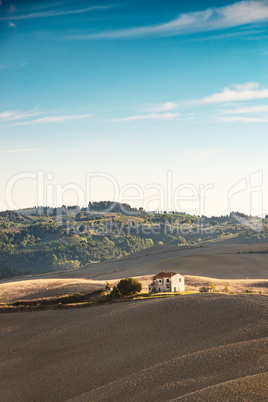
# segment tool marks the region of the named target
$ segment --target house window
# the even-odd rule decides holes
[[[161,279],[160,278],[159,283],[161,283]]]
[[[181,278],[179,278],[179,282],[181,282]]]
[[[169,283],[169,279],[167,279],[167,283]]]

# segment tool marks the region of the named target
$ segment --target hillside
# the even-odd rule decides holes
[[[3,314],[1,318],[0,329],[2,341],[0,348],[1,357],[0,368],[1,381],[0,398],[3,402],[38,400],[77,401],[156,401],[185,400],[189,401],[266,400],[268,395],[267,384],[267,300],[266,296],[248,295],[230,295],[201,294],[180,296],[174,298],[121,303],[86,309]]]
[[[87,294],[99,290],[105,290],[106,286],[106,281],[95,280],[76,278],[70,279],[31,279],[4,283],[0,283],[0,306],[10,302],[21,300],[37,300],[38,303],[41,300],[63,296],[77,294]],[[199,292],[201,287],[210,287],[211,283],[215,284],[217,292],[229,293],[233,293],[237,294],[250,292],[259,293],[264,295],[268,295],[268,280],[260,279],[246,279],[242,280],[224,279],[220,279],[209,277],[205,277],[190,275],[185,275],[185,292]],[[148,292],[148,286],[152,281],[152,275],[135,277],[142,283],[142,296]],[[110,284],[115,285],[119,282],[115,280],[109,280]]]
[[[122,258],[101,263],[92,264],[80,269],[50,273],[25,277],[20,277],[13,279],[6,279],[5,281],[13,280],[48,279],[58,279],[79,278],[101,280],[109,280],[134,276],[152,275],[161,270],[170,271],[177,271],[184,275],[193,275],[218,278],[219,279],[268,279],[267,252],[266,254],[267,244],[247,245],[226,245],[219,243],[218,245],[199,247],[160,247],[147,249]]]
[[[192,216],[174,211],[170,213],[151,213],[141,210],[137,211],[129,206],[118,205],[113,212],[102,212],[102,207],[110,204],[100,202],[93,205],[93,211],[78,207],[46,208],[39,208],[16,211],[6,211],[0,213],[0,279],[10,278],[22,275],[37,274],[60,271],[71,271],[90,266],[90,272],[98,269],[100,263],[112,260],[122,259],[147,250],[150,254],[153,252],[192,247],[211,247],[220,245],[224,248],[230,246],[266,244],[262,251],[268,251],[268,219],[262,219],[248,217],[242,214],[233,214],[214,218]],[[256,270],[262,264],[257,258],[251,260],[247,269],[250,277],[254,274],[251,270],[252,264],[256,265]],[[190,273],[188,269],[196,266],[194,261],[186,261],[181,267],[185,273]],[[218,258],[213,264],[222,265],[227,269],[230,264],[235,265],[237,261],[222,261]],[[211,265],[210,261],[204,261],[201,265]],[[206,274],[214,276],[213,270]],[[206,275],[197,271],[196,274]]]

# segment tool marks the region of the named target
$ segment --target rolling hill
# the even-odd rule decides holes
[[[268,397],[267,382],[267,370],[268,366],[267,351],[267,300],[266,296],[250,295],[232,295],[200,294],[179,296],[174,298],[129,302],[102,306],[86,309],[3,314],[0,323],[1,342],[0,351],[1,355],[0,370],[1,380],[0,399],[4,402],[38,400],[77,401],[163,401],[180,400],[191,401],[204,400],[209,401],[264,400]]]
[[[29,279],[42,279],[51,278],[55,279],[78,278],[88,278],[98,280],[109,280],[133,276],[152,275],[161,270],[170,271],[177,271],[184,275],[208,276],[220,279],[268,279],[268,254],[262,251],[267,251],[267,244],[249,245],[228,245],[219,243],[218,245],[199,247],[154,247],[134,253],[126,257],[101,263],[92,264],[82,268],[69,271],[55,272],[39,275],[28,276]],[[15,280],[22,280],[27,279],[27,277],[22,277]]]

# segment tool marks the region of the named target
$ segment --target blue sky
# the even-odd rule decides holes
[[[86,185],[86,174],[101,173],[108,175],[115,180],[120,197],[134,205],[142,205],[151,209],[178,209],[211,215],[228,214],[230,208],[248,213],[268,212],[268,166],[267,162],[268,82],[268,1],[145,1],[48,1],[44,2],[0,0],[0,158],[1,164],[0,209],[32,206],[44,200],[43,204],[58,205],[62,202],[76,205],[77,199],[71,185],[85,192],[80,204],[86,204],[88,200],[114,199],[115,195],[108,178],[93,178],[89,189]],[[244,180],[247,187],[232,197],[232,203],[228,207],[228,194],[233,186]],[[44,196],[37,199],[37,172],[44,172]],[[168,192],[174,194],[179,188],[188,199],[175,203],[168,200]],[[252,205],[252,191],[263,192],[263,209],[259,203]],[[200,206],[200,187],[209,185],[204,206]],[[264,181],[255,186],[250,179],[255,172],[261,172]],[[164,190],[164,205],[158,203],[157,194]],[[67,185],[63,200],[58,193],[60,188]],[[15,175],[14,186],[8,185]],[[166,183],[172,180],[172,190]],[[155,202],[147,200],[155,195]]]

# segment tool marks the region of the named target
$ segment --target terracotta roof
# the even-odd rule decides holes
[[[177,275],[177,272],[165,272],[163,271],[159,273],[152,278],[154,279],[169,278],[170,278],[175,275]]]

